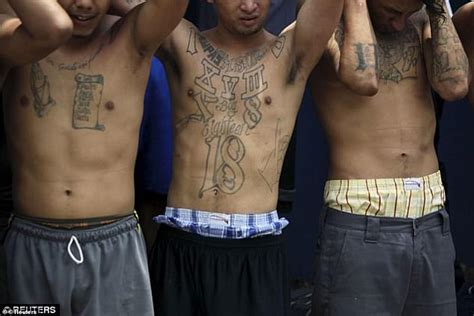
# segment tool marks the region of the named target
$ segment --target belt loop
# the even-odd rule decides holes
[[[446,210],[444,209],[440,211],[440,214],[442,218],[443,222],[443,235],[446,235],[450,233],[450,225],[449,216]]]
[[[377,243],[379,239],[380,231],[380,220],[379,218],[371,217],[367,217],[366,231],[365,234],[365,242],[372,243]]]

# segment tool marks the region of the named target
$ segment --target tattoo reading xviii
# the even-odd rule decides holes
[[[48,78],[44,73],[39,63],[33,63],[31,67],[30,76],[30,81],[31,89],[34,99],[34,109],[37,116],[41,118],[48,113],[51,108],[56,104],[55,100],[51,97],[50,88],[50,84]]]
[[[245,156],[246,150],[243,138],[259,125],[263,117],[261,96],[268,88],[268,83],[265,79],[265,65],[261,63],[269,51],[276,60],[281,56],[285,43],[285,38],[281,37],[271,46],[266,46],[231,59],[228,53],[215,47],[209,40],[191,28],[186,52],[193,57],[202,49],[205,57],[201,59],[202,71],[194,78],[194,83],[197,90],[190,95],[196,107],[196,111],[179,121],[176,127],[178,133],[186,129],[190,122],[198,122],[203,124],[202,136],[208,148],[204,179],[198,195],[201,199],[205,192],[212,191],[215,195],[219,192],[226,194],[235,194],[241,189],[245,181],[246,175],[241,163]]]
[[[105,131],[105,127],[99,123],[99,111],[104,83],[104,79],[102,75],[87,75],[79,73],[75,76],[76,84],[76,91],[74,99],[73,114],[72,126],[76,129],[92,129],[101,131]]]

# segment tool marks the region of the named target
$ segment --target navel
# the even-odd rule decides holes
[[[114,102],[110,101],[109,101],[105,103],[105,108],[110,111],[114,110],[115,109],[115,105]]]

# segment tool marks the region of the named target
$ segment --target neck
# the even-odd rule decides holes
[[[212,38],[213,41],[223,47],[232,47],[233,50],[238,51],[247,51],[261,46],[266,43],[266,41],[270,39],[273,36],[263,28],[255,33],[251,34],[242,34],[231,32],[220,24],[216,28],[209,30],[208,37]]]

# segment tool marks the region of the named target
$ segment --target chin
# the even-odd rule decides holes
[[[256,34],[260,32],[263,28],[264,27],[259,26],[258,27],[242,29],[241,30],[237,30],[238,33],[242,35],[248,36]]]
[[[94,32],[94,30],[78,30],[73,32],[72,36],[78,38],[85,38],[91,36]]]

